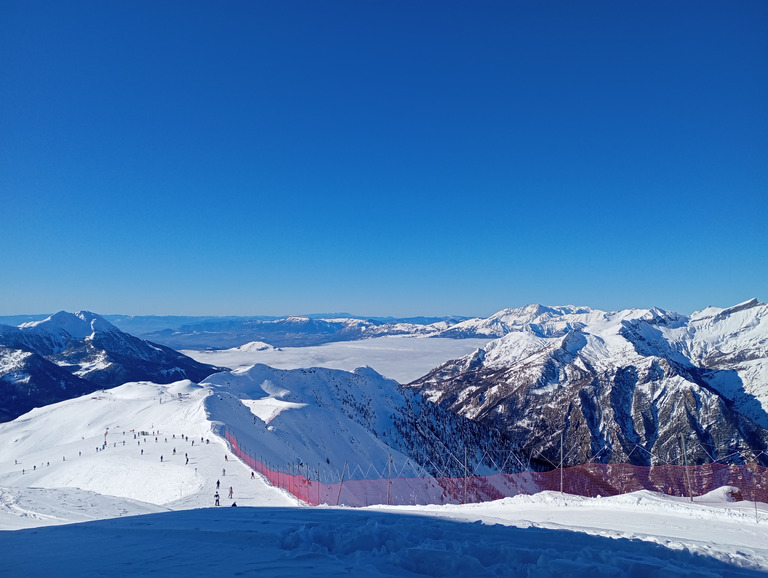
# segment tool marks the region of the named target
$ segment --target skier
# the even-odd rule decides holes
[[[215,500],[215,506],[219,506],[220,504],[220,497],[218,491],[217,491],[214,496]]]
[[[217,480],[216,485],[216,489],[218,490],[220,486],[220,480]]]
[[[161,464],[163,461],[163,457],[161,454],[160,458]]]
[[[141,455],[143,455],[143,451],[145,450],[141,449]]]
[[[223,478],[226,474],[226,471],[223,467],[222,472],[222,476]]]
[[[229,489],[229,493],[228,497],[231,499],[233,496],[233,489],[230,485]]]
[[[252,471],[251,475],[251,479],[255,479],[255,475],[253,471]]]
[[[228,461],[228,457],[225,453],[225,461]]]
[[[186,460],[185,463],[186,466],[189,462],[189,458],[186,455],[185,453]]]

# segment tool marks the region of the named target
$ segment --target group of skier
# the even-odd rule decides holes
[[[214,506],[220,506],[220,495],[218,490],[220,487],[220,480],[217,480],[216,485],[216,491],[214,495]],[[233,498],[233,488],[234,487],[230,486],[228,492],[228,498],[231,499]],[[236,506],[236,502],[233,502],[232,506]]]
[[[133,438],[137,440],[137,445],[141,447],[142,439],[146,445],[147,439],[142,436],[149,436],[149,432],[142,431],[134,433],[132,429],[129,433],[133,433]],[[221,482],[217,479],[216,484],[216,491],[214,495],[214,505],[219,507],[221,498],[219,491]],[[106,450],[108,446],[106,442],[106,433],[105,435],[105,441],[101,446],[97,446],[96,451],[99,452]],[[233,487],[229,485],[228,492],[228,498],[233,500],[234,492]],[[183,434],[179,438],[187,443],[189,441],[189,437]],[[200,443],[210,444],[210,440],[200,437]],[[185,465],[189,464],[189,455],[185,452]],[[164,463],[164,457],[161,453],[159,462]],[[226,476],[226,469],[222,467],[222,476]],[[176,447],[173,447],[172,453],[175,456],[177,452]],[[140,448],[140,455],[144,456],[144,448]],[[230,462],[226,453],[224,457],[225,462]],[[255,474],[251,471],[251,479],[255,479]],[[237,503],[233,501],[231,506],[236,507]],[[159,443],[158,437],[155,437],[155,443]],[[22,469],[22,474],[26,474],[26,469]],[[177,439],[175,433],[171,438]],[[20,465],[17,459],[14,464]],[[62,457],[62,461],[66,461],[66,457]],[[118,445],[116,441],[113,445],[116,447]],[[159,432],[152,431],[152,435]],[[121,445],[125,445],[124,439]],[[37,469],[35,464],[33,470]],[[169,438],[165,438],[166,443]],[[83,455],[80,451],[78,455]],[[194,439],[191,444],[194,445]]]
[[[216,482],[216,491],[214,495],[214,506],[220,506],[220,499],[219,490],[221,482],[218,479]],[[233,498],[233,488],[234,487],[230,486],[228,492],[228,498],[231,499]],[[222,477],[226,475],[226,470],[224,467],[222,470]],[[224,458],[226,463],[228,461],[228,456],[229,455],[225,454]],[[251,478],[252,479],[256,478],[255,477],[252,471]],[[232,502],[232,506],[237,506],[236,502]]]

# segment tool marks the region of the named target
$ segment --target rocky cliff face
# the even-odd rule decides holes
[[[542,465],[560,463],[561,434],[565,465],[590,461],[634,463],[644,465],[683,461],[683,442],[688,463],[702,463],[716,459],[734,462],[757,460],[767,464],[768,432],[768,397],[766,393],[768,326],[768,306],[753,300],[729,309],[711,308],[688,317],[656,309],[606,313],[582,308],[571,314],[568,308],[545,308],[537,311],[549,318],[506,320],[507,334],[470,356],[444,364],[407,387],[420,390],[429,400],[473,420],[500,429],[521,445],[525,455]]]

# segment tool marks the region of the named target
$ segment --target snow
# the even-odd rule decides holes
[[[335,574],[377,576],[644,576],[762,576],[751,555],[755,547],[738,546],[717,556],[676,543],[665,545],[629,537],[611,537],[561,528],[509,525],[501,505],[490,510],[446,517],[431,512],[427,515],[335,509],[265,508],[216,508],[111,519],[72,527],[54,527],[8,533],[3,539],[7,551],[2,564],[8,575],[41,575],[61,567],[82,576],[138,574],[181,575],[229,575],[249,573],[271,576],[329,576]],[[470,522],[473,517],[487,517],[507,523]],[[543,502],[543,509],[555,515],[555,506]]]
[[[113,364],[107,360],[106,352],[102,351],[89,363],[82,363],[79,369],[73,373],[81,377],[88,378],[88,374],[95,371],[102,371],[107,369]]]
[[[253,341],[238,347],[232,348],[228,351],[237,352],[247,352],[262,351],[274,349],[271,345],[260,341]]]
[[[325,576],[337,573],[378,576],[487,576],[510,575],[551,576],[752,576],[768,572],[768,505],[734,501],[728,488],[691,501],[643,492],[608,498],[587,498],[548,492],[480,504],[441,506],[348,508],[302,506],[295,498],[267,484],[231,455],[223,440],[212,434],[218,419],[234,420],[239,408],[225,404],[227,389],[183,381],[168,385],[134,383],[38,409],[0,427],[0,523],[4,573],[12,575],[60,574],[62,568],[82,576],[140,574],[178,575],[260,573],[272,576]],[[259,411],[303,411],[287,398],[296,394],[296,384],[271,383],[249,405]],[[239,507],[212,507],[216,480],[220,480],[223,505],[236,501]],[[227,499],[229,485],[235,490],[233,500]],[[211,413],[210,401],[223,405]],[[264,381],[254,380],[251,394]],[[253,372],[240,373],[246,383]]]
[[[280,370],[260,364],[245,370],[215,374],[206,379],[205,384],[214,388],[215,393],[205,400],[206,411],[213,422],[225,424],[237,437],[240,447],[257,448],[255,457],[261,462],[280,465],[304,463],[314,477],[319,469],[323,480],[337,482],[345,469],[359,480],[373,467],[381,469],[389,458],[409,476],[422,475],[423,471],[405,456],[381,440],[388,433],[395,442],[394,415],[406,403],[395,382],[384,378],[369,368],[357,368],[354,373],[323,368]]]
[[[81,311],[74,314],[61,311],[42,320],[23,323],[19,326],[22,330],[40,334],[59,334],[64,333],[76,340],[82,340],[90,336],[96,331],[107,332],[117,330],[114,326],[96,314],[86,311]]]
[[[763,576],[768,572],[768,504],[734,500],[736,488],[722,488],[692,501],[643,491],[621,496],[591,498],[544,492],[478,504],[430,506],[379,506],[359,509],[325,506],[310,509],[288,493],[273,487],[235,458],[217,432],[221,425],[265,422],[259,443],[271,456],[323,444],[339,460],[350,436],[358,440],[361,457],[391,450],[368,445],[362,432],[342,432],[335,412],[319,413],[320,403],[333,403],[333,391],[346,391],[353,405],[381,395],[382,379],[363,367],[349,378],[328,370],[313,370],[323,380],[305,383],[267,366],[248,367],[256,362],[278,364],[287,369],[317,365],[346,370],[366,364],[403,383],[447,360],[473,351],[487,340],[453,340],[388,337],[299,349],[261,350],[257,347],[215,352],[190,352],[200,361],[240,368],[213,376],[201,385],[186,380],[167,385],[137,382],[37,409],[0,426],[0,543],[3,574],[36,576],[69,573],[85,576],[124,575],[230,575],[248,573],[275,576],[326,576],[335,574],[381,576]],[[587,336],[586,353],[618,344],[619,319],[602,318],[603,329]],[[541,337],[518,332],[489,348],[489,356],[527,352]],[[223,507],[212,507],[218,479]]]
[[[16,350],[8,349],[4,347],[0,347],[0,375],[13,372],[23,367],[25,360],[32,356],[32,353],[21,350]]]
[[[420,377],[447,360],[459,358],[487,344],[489,339],[464,339],[430,338],[403,336],[388,336],[355,341],[327,343],[319,346],[263,349],[239,348],[216,351],[183,350],[184,354],[200,362],[233,369],[249,367],[258,363],[281,369],[292,369],[302,367],[323,367],[350,371],[362,365],[368,365],[382,375],[402,383],[407,383]]]

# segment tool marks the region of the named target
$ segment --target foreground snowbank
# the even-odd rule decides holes
[[[757,567],[738,567],[686,549],[673,549],[640,540],[595,536],[573,531],[462,523],[412,515],[397,515],[369,511],[281,508],[215,508],[113,519],[70,526],[25,530],[1,535],[4,547],[3,568],[10,575],[40,576],[54,574],[63,567],[80,576],[129,575],[230,575],[249,573],[272,576],[328,576],[336,574],[375,576],[535,576],[539,577],[598,576],[764,576]]]

